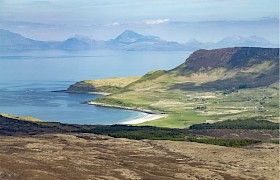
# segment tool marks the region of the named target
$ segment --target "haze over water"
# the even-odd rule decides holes
[[[98,95],[60,93],[51,91],[66,89],[70,85],[78,81],[89,79],[98,79],[112,77],[120,77],[142,75],[150,71],[162,69],[166,70],[171,69],[184,62],[191,52],[175,51],[166,52],[154,51],[145,52],[127,51],[116,51],[101,50],[97,51],[70,52],[62,51],[37,51],[17,53],[1,53],[0,58],[0,112],[10,114],[21,116],[32,116],[47,121],[57,121],[66,123],[87,124],[112,124],[121,122],[144,116],[144,113],[132,111],[92,106],[80,103],[95,99]]]

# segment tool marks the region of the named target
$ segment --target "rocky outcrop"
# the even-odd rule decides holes
[[[66,91],[66,92],[71,93],[81,93],[96,92],[96,88],[91,84],[81,81],[69,86],[69,87]]]

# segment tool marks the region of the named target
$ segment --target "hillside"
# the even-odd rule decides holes
[[[140,141],[117,138],[92,134],[42,134],[30,136],[0,136],[0,173],[0,179],[10,180],[41,179],[57,179],[61,180],[78,179],[151,179],[173,180],[176,179],[180,180],[187,179],[264,179],[277,180],[279,177],[277,171],[279,165],[278,158],[279,151],[276,144],[259,144],[244,148],[233,148],[189,142],[159,141],[145,140]]]
[[[277,123],[257,123],[262,126],[262,131],[247,132],[232,130],[224,139],[208,131],[208,136],[194,134],[203,134],[202,130],[183,130],[166,128],[123,126],[114,125],[110,126],[64,124],[51,122],[32,122],[16,119],[11,116],[7,117],[0,115],[0,179],[10,180],[17,179],[88,179],[94,178],[109,179],[190,179],[194,178],[205,179],[213,178],[224,179],[264,179],[278,179],[278,174],[276,170],[279,165],[278,158],[279,150],[273,139],[277,139],[278,133],[270,128],[278,128]],[[208,128],[207,124],[199,127]],[[263,157],[267,158],[263,162]],[[216,125],[220,127],[221,123]]]
[[[196,91],[201,90],[207,91],[218,90],[224,91],[233,89],[252,88],[268,86],[279,81],[279,48],[266,48],[244,47],[237,47],[235,48],[227,48],[208,50],[200,50],[196,51],[189,56],[184,63],[173,69],[168,71],[156,71],[148,73],[138,80],[127,86],[128,89],[135,89],[144,86],[148,87],[156,86],[160,83],[166,85],[161,87],[166,88]]]
[[[92,93],[101,92],[110,93],[115,92],[123,88],[133,82],[139,79],[141,77],[135,76],[130,76],[132,77],[118,78],[109,78],[101,80],[87,80],[75,83],[75,84],[69,86],[69,87],[66,91],[66,92],[71,93]]]
[[[94,102],[138,109],[145,109],[160,113],[168,114],[168,117],[144,123],[144,125],[152,125],[164,127],[169,127],[184,128],[196,123],[209,122],[232,119],[251,117],[261,117],[268,120],[275,121],[279,120],[278,102],[279,94],[279,49],[267,48],[240,47],[238,48],[229,48],[209,50],[199,50],[193,53],[185,62],[174,69],[167,71],[160,70],[147,73],[147,74],[125,86],[113,89],[98,87],[103,92],[111,93],[111,95],[94,100]],[[78,82],[70,88],[85,86],[86,82]]]
[[[209,70],[217,68],[224,68],[228,70],[246,68],[252,67],[254,65],[260,64],[266,61],[272,61],[278,64],[279,56],[279,48],[266,48],[244,47],[236,47],[234,48],[227,48],[208,50],[203,50],[203,49],[196,51],[192,54],[190,56],[185,62],[185,63],[174,69],[177,70],[181,73],[185,71],[198,71]]]
[[[200,83],[201,88],[210,88],[222,90],[228,88],[234,88],[259,87],[266,86],[279,81],[279,48],[265,48],[243,47],[237,47],[235,48],[228,48],[209,50],[200,50],[196,51],[181,65],[169,72],[175,76],[184,76],[186,81],[197,83]],[[176,88],[187,88],[188,84],[179,84]],[[207,77],[203,80],[198,79],[203,75]],[[194,80],[197,75],[197,81]]]

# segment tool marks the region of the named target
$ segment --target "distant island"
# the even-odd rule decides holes
[[[0,50],[3,51],[15,51],[38,50],[52,50],[77,51],[95,49],[109,49],[114,50],[137,51],[192,51],[200,49],[208,49],[228,47],[267,47],[269,48],[274,47],[278,47],[278,45],[272,43],[261,37],[256,36],[244,37],[241,36],[227,37],[217,42],[201,42],[195,39],[192,39],[185,43],[181,43],[168,41],[162,39],[156,36],[145,36],[130,30],[125,31],[115,38],[107,41],[101,40],[94,40],[86,36],[80,35],[76,35],[67,39],[64,41],[54,41],[52,42],[40,41],[27,38],[19,34],[11,32],[7,30],[0,29],[0,41],[1,39]]]

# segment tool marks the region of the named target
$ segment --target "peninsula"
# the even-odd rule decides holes
[[[139,125],[149,125],[163,127],[184,128],[196,123],[211,122],[234,119],[258,117],[271,121],[279,121],[278,103],[279,95],[279,48],[271,48],[237,47],[209,50],[199,50],[194,52],[184,63],[173,69],[168,71],[161,70],[150,72],[141,77],[118,78],[99,80],[89,80],[78,82],[67,89],[67,92],[104,92],[111,95],[102,97],[88,103],[90,104],[120,108],[137,110],[149,113],[158,114],[165,114],[164,118],[142,123]]]

